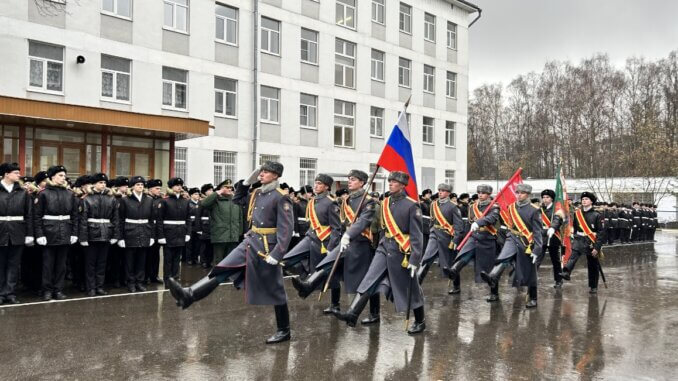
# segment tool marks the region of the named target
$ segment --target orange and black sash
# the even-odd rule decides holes
[[[392,238],[395,239],[403,253],[409,253],[411,249],[410,244],[410,239],[409,234],[402,233],[395,220],[390,209],[389,200],[390,202],[390,197],[386,197],[383,202],[382,215],[383,223],[387,230],[388,235]]]
[[[349,204],[348,200],[344,200],[342,209],[347,219],[348,219],[349,225],[352,225],[355,221],[357,217],[353,210]],[[361,234],[367,238],[371,241],[372,239],[372,233],[369,227],[368,226]]]
[[[247,214],[247,220],[251,228],[252,222],[252,218],[255,205],[256,197],[260,189],[255,189],[252,193],[250,197]]]
[[[476,221],[481,218],[482,214],[478,206],[478,203],[474,203],[472,209],[475,217],[475,221]],[[497,231],[495,227],[491,225],[484,226],[490,234],[491,233],[492,235],[496,235]]]
[[[579,226],[591,241],[593,243],[595,243],[597,238],[596,233],[592,231],[590,227],[587,223],[583,215],[583,213],[581,209],[577,209],[575,212],[575,217],[577,220]]]
[[[524,222],[519,214],[515,203],[509,205],[509,213],[513,224],[517,229],[523,237],[525,237],[530,244],[533,240],[533,235]]]
[[[439,203],[436,201],[432,203],[432,214],[435,219],[438,223],[450,236],[454,236],[454,226],[447,221],[440,208]]]
[[[316,235],[320,241],[323,241],[330,236],[331,230],[331,226],[325,226],[321,225],[315,210],[315,198],[311,198],[307,206],[306,213],[306,217],[310,222],[312,229],[315,231]]]
[[[551,227],[551,221],[544,211],[544,209],[540,208],[541,212],[541,219],[546,230],[547,229]],[[559,231],[555,231],[555,235],[558,239],[562,241],[560,232]]]

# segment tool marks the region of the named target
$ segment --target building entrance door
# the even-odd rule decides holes
[[[41,171],[45,171],[50,167],[56,165],[62,165],[66,168],[68,177],[74,180],[85,173],[85,145],[75,144],[44,142],[36,141],[36,149],[34,150],[33,169],[33,174]]]
[[[147,179],[154,177],[154,153],[152,149],[130,148],[123,148],[115,147],[112,149],[111,172],[113,177],[122,176],[128,177],[135,176],[142,176]]]

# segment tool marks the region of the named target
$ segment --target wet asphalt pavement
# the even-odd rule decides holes
[[[539,305],[534,311],[524,309],[525,296],[501,281],[501,303],[486,303],[487,286],[471,284],[473,270],[469,267],[462,274],[462,294],[447,296],[447,281],[441,279],[435,266],[424,283],[428,327],[424,334],[413,338],[405,334],[403,314],[395,314],[392,305],[382,299],[382,322],[378,326],[350,328],[335,318],[321,315],[329,297],[318,303],[316,295],[302,301],[286,279],[292,325],[292,341],[268,347],[263,342],[275,329],[273,307],[245,305],[243,293],[225,284],[186,311],[178,309],[168,292],[154,292],[31,304],[36,299],[23,295],[24,305],[0,307],[0,378],[4,380],[26,379],[107,380],[135,379],[139,380],[274,379],[315,380],[330,379],[353,380],[392,380],[603,379],[675,379],[678,359],[678,232],[657,232],[657,243],[607,248],[604,265],[609,289],[600,286],[598,296],[588,296],[586,260],[579,261],[570,282],[560,292],[553,289],[548,257],[540,272]],[[203,269],[187,268],[182,274],[186,284],[204,275]],[[343,294],[342,309],[350,302]]]

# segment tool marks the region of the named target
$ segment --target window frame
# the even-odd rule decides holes
[[[457,73],[451,71],[447,71],[446,78],[446,97],[450,99],[457,99]],[[454,79],[450,79],[450,74],[452,74]],[[450,95],[450,93],[450,88],[454,94]],[[453,84],[452,86],[450,85]]]
[[[401,32],[412,36],[412,10],[413,10],[412,6],[403,2],[399,2],[399,23],[398,28],[400,33]],[[407,7],[410,13],[403,13],[403,6]],[[408,26],[408,30],[402,29],[406,25]],[[406,24],[405,21],[409,21]]]
[[[132,60],[126,58],[114,56],[109,55],[101,53],[100,71],[103,77],[103,73],[109,73],[113,75],[113,96],[109,98],[103,95],[103,78],[102,80],[101,87],[100,100],[108,102],[127,104],[131,104],[132,98]],[[103,61],[103,56],[109,56],[114,58],[123,59],[129,62],[129,72],[123,72],[111,69],[106,69],[102,67]],[[117,78],[118,74],[126,75],[129,76],[128,96],[129,100],[121,100],[117,99]]]
[[[354,0],[354,5],[352,6],[344,2],[345,0],[335,0],[335,24],[351,30],[356,30],[357,26],[357,21],[356,23],[357,15],[357,0]],[[345,24],[347,13],[347,9],[353,9],[353,15],[352,20],[353,22],[353,26],[349,26]],[[341,23],[337,19],[337,12],[340,5],[343,9],[343,16],[342,21],[345,23]]]
[[[300,44],[301,44],[300,49],[300,61],[303,63],[312,65],[317,66],[319,65],[319,46],[318,42],[319,38],[319,32],[317,31],[302,27],[301,29]],[[304,42],[306,42],[308,46],[307,52],[310,57],[311,47],[314,43],[315,47],[315,62],[313,61],[305,60],[303,57],[304,48],[303,47]],[[315,34],[316,41],[312,41],[304,38],[303,33],[305,31],[310,32]]]
[[[377,24],[381,25],[385,25],[385,0],[372,0],[371,5],[371,21]],[[379,21],[379,15],[381,15],[381,21]],[[378,11],[381,10],[381,13]]]
[[[445,183],[451,186],[452,188],[453,191],[454,189],[454,185],[456,174],[456,170],[452,169],[445,169],[444,172]],[[451,171],[452,176],[448,176],[448,175]]]
[[[432,43],[436,43],[436,28],[437,20],[436,16],[425,11],[424,16],[424,40]],[[432,17],[433,18],[433,22],[426,21],[428,16]],[[430,33],[432,33],[432,39],[431,36],[426,35]]]
[[[454,121],[446,121],[445,128],[445,146],[448,148],[456,148],[456,122]],[[452,142],[452,144],[450,144],[450,139]],[[450,129],[450,125],[451,123],[451,127]]]
[[[357,45],[354,43],[337,37],[335,40],[335,78],[334,82],[335,86],[337,86],[352,89],[356,89],[356,85],[357,49]],[[349,68],[353,70],[352,82],[351,86],[346,85],[346,69]],[[336,80],[336,73],[337,65],[342,66],[342,84],[338,84]],[[337,56],[349,60],[353,60],[353,66],[349,66],[346,64],[341,63],[337,60]],[[349,56],[346,52],[349,45],[352,45],[354,54],[353,56]],[[337,44],[338,40],[342,42],[342,52],[337,52]]]
[[[371,49],[371,79],[375,81],[385,82],[385,52],[375,49]],[[378,74],[379,65],[381,69],[381,78],[375,77],[375,70]],[[381,55],[381,60],[376,59],[374,56],[375,52]]]
[[[435,119],[432,117],[422,116],[422,142],[424,145],[428,145],[432,146],[435,145]],[[428,125],[426,122],[428,118],[432,122]]]
[[[280,125],[280,115],[281,117],[280,109],[280,105],[281,89],[275,87],[260,85],[259,99],[259,104],[260,108],[259,113],[259,119],[260,123],[264,123],[271,124]],[[261,90],[265,87],[271,89],[277,90],[277,99],[268,97],[263,95]],[[273,101],[277,102],[277,111],[276,120],[270,119],[271,113],[271,108],[270,106]],[[265,120],[261,115],[263,110],[262,103],[263,100],[266,100],[267,104],[267,116]]]
[[[318,159],[305,157],[299,157],[299,186],[310,185],[312,186],[316,177],[318,168]],[[309,168],[312,164],[313,168]],[[305,177],[306,181],[303,181]]]
[[[334,118],[333,123],[333,147],[340,148],[355,149],[355,145],[356,141],[355,137],[356,121],[356,103],[335,99],[334,101],[333,114]],[[334,140],[334,134],[337,128],[342,128],[342,144],[338,146]],[[353,119],[353,125],[349,125],[337,123],[336,117],[343,118]],[[352,145],[349,146],[345,144],[346,140],[345,130],[350,129],[352,133]],[[341,102],[342,106],[342,113],[337,115],[336,110],[336,102]],[[352,105],[353,115],[347,114],[346,111],[346,105]]]
[[[216,34],[216,26],[215,29],[215,41],[226,45],[238,47],[239,45],[239,15],[240,17],[239,9],[230,5],[225,4],[217,2],[215,4],[215,23],[217,19],[223,19],[223,31],[224,39],[219,39]],[[216,6],[221,6],[235,10],[236,18],[234,19],[226,16],[220,15],[216,13]],[[235,42],[228,41],[228,22],[235,22]]]
[[[435,94],[435,67],[433,66],[428,65],[424,64],[423,77],[424,80],[423,85],[423,92],[429,94]],[[425,71],[428,69],[432,69],[432,73],[430,74]],[[430,88],[428,88],[429,86],[429,80],[430,82]]]
[[[304,93],[300,93],[300,103],[299,101],[300,109],[300,119],[299,123],[301,128],[313,130],[318,130],[318,96],[313,94]],[[307,108],[306,115],[307,122],[308,124],[309,116],[309,109],[313,109],[315,114],[314,119],[315,125],[303,124],[301,120],[303,116],[302,108]],[[314,99],[315,104],[313,105],[302,103],[302,99],[303,95],[311,97]]]
[[[65,47],[58,45],[41,42],[40,41],[28,40],[28,53],[27,57],[28,65],[27,91],[37,92],[55,95],[65,95],[65,72],[64,67],[65,57]],[[58,61],[54,59],[30,55],[30,46],[31,42],[38,44],[52,46],[52,47],[61,48],[62,54],[62,60]],[[47,88],[48,68],[49,62],[61,65],[61,90],[51,90]],[[31,85],[31,61],[37,61],[41,62],[42,70],[42,86],[38,87]]]
[[[187,176],[188,172],[187,147],[175,147],[174,156],[174,174],[175,176],[183,179],[187,184],[188,180]],[[179,163],[183,163],[184,166],[178,165]]]
[[[407,59],[403,57],[399,57],[398,61],[398,86],[405,88],[412,89],[412,60]],[[404,72],[407,71],[407,84],[401,83],[401,70],[403,73],[403,79],[404,77]],[[401,60],[408,62],[408,67],[401,66]]]
[[[230,178],[232,181],[237,178],[237,152],[233,151],[221,150],[213,150],[213,174],[214,184],[218,184],[225,180],[229,178],[227,174],[227,168],[232,166],[233,172],[233,176]],[[223,153],[226,161],[217,161],[217,156]],[[222,174],[221,178],[217,179],[216,173],[218,168],[221,170]],[[233,158],[233,162],[227,162],[231,156]]]
[[[281,57],[281,29],[282,23],[278,20],[263,16],[261,16],[260,23],[259,49],[263,53]],[[275,22],[278,26],[278,30],[276,31],[266,27],[263,24],[263,18]],[[272,38],[271,37],[272,34],[276,34],[276,37],[278,41],[278,51],[277,53],[270,50]],[[268,36],[268,45],[266,51],[264,48],[261,40],[265,31]]]
[[[235,83],[235,91],[228,90],[216,88],[216,83],[214,87],[215,99],[215,106],[214,115],[218,117],[233,119],[238,119],[238,89],[239,85],[238,80],[226,77],[214,76],[215,82],[217,78],[236,82]],[[230,115],[226,113],[229,94],[233,94],[235,103],[234,108],[234,115]],[[220,113],[216,110],[216,101],[217,93],[222,93],[222,101],[221,103],[223,111],[224,112]]]
[[[447,31],[446,29],[447,40],[446,45],[448,49],[457,51],[457,24],[450,21],[447,21]],[[450,30],[450,26],[451,26],[455,27],[453,31]],[[453,42],[453,46],[449,45],[451,40]],[[452,34],[453,38],[449,38]]]
[[[371,106],[370,111],[370,137],[384,139],[384,115],[385,109],[373,106]],[[380,111],[381,115],[376,115],[375,115],[374,111],[377,111],[378,114]],[[381,133],[377,133],[380,127]]]
[[[130,15],[128,16],[121,15],[117,13],[118,7],[118,2],[121,0],[113,0],[114,10],[112,11],[105,10],[104,7],[103,0],[101,2],[101,13],[112,17],[120,18],[125,20],[132,21],[133,17],[133,1],[135,0],[129,0],[129,5]]]
[[[186,0],[186,5],[180,4],[177,2],[180,0],[163,0],[163,29],[179,33],[186,34],[190,34],[190,0]],[[177,14],[176,10],[178,6],[186,9],[186,18],[185,23],[186,29],[184,30],[177,28]],[[172,5],[172,26],[165,25],[164,14],[164,5]]]
[[[163,66],[171,69],[178,70],[185,72],[186,76],[186,82],[181,82],[169,79],[162,78],[162,94],[164,99],[164,86],[166,82],[172,86],[172,105],[166,105],[163,98],[162,102],[162,106],[161,108],[169,110],[184,112],[188,112],[188,106],[189,102],[188,98],[189,94],[189,72],[190,71],[167,66]],[[185,85],[185,108],[176,107],[176,88],[177,84],[181,84]]]

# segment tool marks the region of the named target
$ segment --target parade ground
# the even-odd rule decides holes
[[[501,303],[486,303],[487,286],[470,284],[472,268],[463,270],[461,295],[447,295],[447,280],[443,280],[435,266],[423,286],[426,298],[427,328],[424,334],[412,338],[405,333],[404,315],[393,313],[393,305],[382,300],[382,320],[379,326],[350,328],[333,317],[322,315],[329,296],[319,303],[316,294],[302,301],[286,278],[292,326],[292,341],[271,346],[263,342],[275,329],[273,308],[244,304],[244,293],[224,284],[211,295],[182,312],[169,294],[163,290],[46,302],[22,294],[23,305],[0,307],[0,352],[3,379],[126,380],[216,380],[220,379],[255,380],[401,380],[606,379],[675,379],[678,327],[678,232],[657,232],[656,242],[603,248],[606,256],[603,263],[608,289],[601,284],[597,297],[588,295],[586,261],[579,261],[571,279],[560,292],[554,289],[548,257],[540,271],[538,309],[525,310],[525,294],[506,286],[506,276],[500,288]],[[205,274],[203,269],[192,267],[182,271],[182,283],[189,284]],[[341,308],[345,310],[350,300],[344,295]]]

